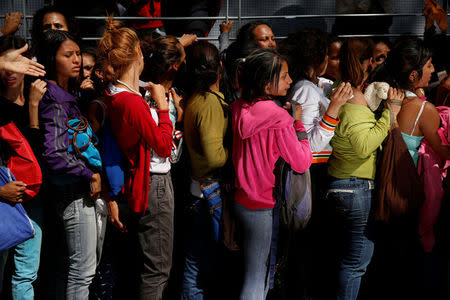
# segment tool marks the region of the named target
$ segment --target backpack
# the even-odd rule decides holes
[[[276,197],[279,207],[279,224],[286,229],[296,231],[305,228],[311,216],[312,206],[311,180],[309,170],[301,174],[293,171],[288,163],[281,158],[277,161],[275,171],[276,179]]]
[[[70,143],[68,149],[69,152],[73,152],[80,158],[84,160],[92,167],[98,169],[102,169],[102,162],[99,151],[95,147],[98,143],[98,139],[92,130],[86,118],[80,115],[79,117],[68,119],[66,123],[68,128],[69,140]]]

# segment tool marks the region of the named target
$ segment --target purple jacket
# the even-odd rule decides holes
[[[66,122],[69,118],[77,117],[81,115],[76,98],[52,82],[47,81],[47,91],[44,95],[39,105],[39,114],[41,126],[44,136],[44,140],[43,159],[49,172],[50,178],[61,179],[65,183],[73,182],[73,180],[81,179],[90,180],[94,172],[90,170],[83,160],[77,157],[72,153],[68,152],[69,140]]]

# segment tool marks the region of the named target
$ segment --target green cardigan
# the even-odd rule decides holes
[[[333,148],[332,156],[329,161],[328,171],[331,176],[343,179],[354,177],[369,179],[375,179],[376,163],[376,151],[387,136],[390,125],[390,111],[385,108],[381,116],[377,121],[374,114],[368,107],[357,104],[347,103],[341,107],[339,114],[340,122],[336,128],[334,136],[331,141],[331,145]]]
[[[184,119],[184,134],[185,140],[189,153],[192,172],[192,176],[195,180],[199,181],[210,178],[216,178],[218,169],[224,166],[228,158],[228,149],[224,147],[224,138],[228,128],[228,105],[218,97],[210,92],[202,94],[195,94],[189,99],[185,110]],[[220,93],[216,93],[222,97],[224,96]]]

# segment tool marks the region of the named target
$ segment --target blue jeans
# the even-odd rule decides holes
[[[273,209],[248,209],[235,201],[235,213],[243,231],[244,272],[244,281],[240,297],[241,300],[261,300],[265,299],[269,289],[269,268],[271,244],[272,240],[273,216]]]
[[[327,193],[329,199],[334,201],[336,206],[336,210],[343,223],[345,243],[345,249],[343,257],[340,264],[340,268],[338,276],[338,282],[337,299],[357,299],[362,276],[364,275],[371,260],[374,249],[374,243],[370,240],[369,235],[370,224],[369,219],[374,192],[374,184],[372,180],[356,178],[344,179],[339,179],[335,178],[331,181],[330,188]]]
[[[24,206],[35,230],[35,236],[9,250],[6,250],[0,254],[1,257],[0,262],[0,272],[2,273],[9,251],[12,251],[14,258],[14,271],[11,282],[12,295],[12,299],[17,300],[30,300],[34,299],[34,295],[33,282],[36,280],[39,267],[41,248],[42,234],[41,226],[42,214],[42,209],[40,206],[40,199],[36,198],[25,204]],[[2,274],[0,274],[0,279],[3,279]]]
[[[67,300],[78,299],[88,299],[89,293],[89,286],[94,278],[97,260],[97,229],[95,207],[94,201],[87,196],[72,201],[66,206],[60,206],[58,211],[63,221],[68,251],[69,263],[67,277],[66,296]]]
[[[211,277],[216,256],[217,246],[212,238],[211,223],[207,200],[191,196],[186,209],[188,217],[190,220],[190,231],[187,242],[187,251],[185,261],[184,271],[181,295],[181,300],[202,300],[207,294],[208,281]]]

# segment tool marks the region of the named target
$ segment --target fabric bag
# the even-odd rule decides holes
[[[213,240],[217,242],[220,241],[222,232],[222,203],[220,183],[217,181],[208,181],[201,184],[200,187],[203,194],[208,203],[209,210],[211,219],[212,230]]]
[[[399,128],[394,128],[389,134],[383,145],[383,150],[378,158],[378,163],[376,175],[377,189],[377,194],[375,204],[375,219],[380,221],[387,222],[393,217],[398,216],[404,216],[413,213],[417,213],[423,203],[425,198],[423,181],[421,181],[411,156],[404,141]]]
[[[28,142],[14,123],[12,122],[0,127],[0,138],[7,144],[8,144],[11,150],[11,155],[7,160],[7,166],[9,169],[14,171],[15,176],[18,181],[22,181],[27,185],[23,199],[24,202],[28,201],[37,195],[40,189],[42,182],[42,173],[38,162]]]
[[[19,244],[35,236],[35,230],[23,207],[20,203],[10,203],[0,200],[0,251],[6,250]],[[16,180],[7,167],[0,167],[0,186],[6,185],[8,183]]]
[[[280,158],[275,169],[277,181],[276,185],[277,193],[277,200],[279,203],[279,218],[280,226],[292,230],[297,231],[305,228],[311,216],[312,206],[311,180],[309,170],[301,174],[296,172],[291,169],[290,165]]]
[[[102,161],[99,152],[95,146],[98,144],[98,139],[92,130],[86,118],[81,116],[67,120],[66,125],[67,123],[70,144],[67,151],[76,153],[77,156],[83,159],[92,167],[97,169],[101,169],[102,165]]]

